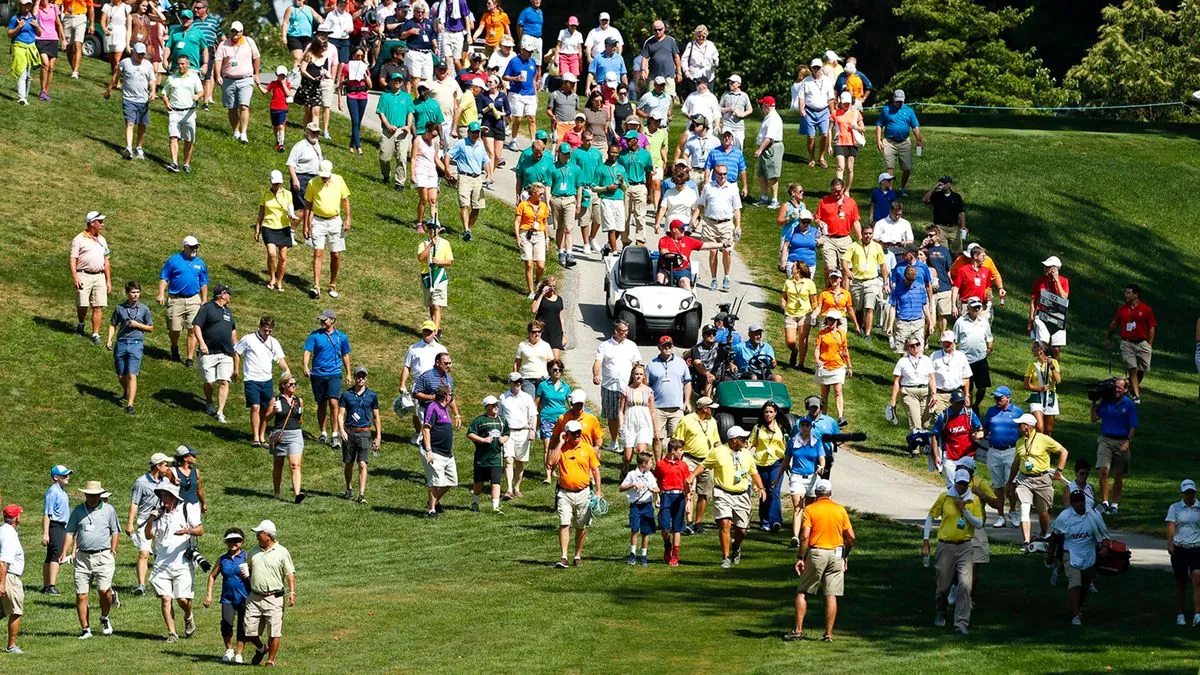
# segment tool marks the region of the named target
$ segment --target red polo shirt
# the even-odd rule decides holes
[[[977,298],[986,303],[986,294],[992,283],[992,271],[982,265],[977,269],[967,265],[958,269],[953,276],[952,283],[959,291],[959,300],[963,302],[972,298]]]
[[[683,259],[682,266],[672,268],[675,269],[687,269],[690,265],[690,257],[693,251],[702,249],[703,242],[688,235],[676,240],[669,236],[663,236],[660,240],[658,246],[660,253],[675,253],[681,255]]]
[[[1135,308],[1123,303],[1118,309],[1115,316],[1115,320],[1119,327],[1121,339],[1136,342],[1143,341],[1149,338],[1149,330],[1157,325],[1156,319],[1152,308],[1144,302],[1139,301]]]
[[[849,196],[844,193],[840,200],[832,195],[828,195],[819,200],[816,216],[817,220],[824,222],[828,227],[828,236],[837,237],[850,236],[852,224],[859,219],[859,211],[855,201]]]
[[[673,490],[684,490],[686,482],[690,474],[687,464],[682,459],[674,462],[665,457],[657,463],[653,473],[658,482],[659,489],[664,491]]]

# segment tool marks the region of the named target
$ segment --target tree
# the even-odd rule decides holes
[[[1098,39],[1079,63],[1067,72],[1067,85],[1077,91],[1086,105],[1131,105],[1186,100],[1200,84],[1200,61],[1197,50],[1200,11],[1194,2],[1184,2],[1177,11],[1164,10],[1153,0],[1127,0],[1120,6],[1109,6],[1102,11],[1103,19]],[[1155,107],[1113,111],[1111,115],[1131,119],[1155,120],[1179,118],[1187,113],[1182,107]]]
[[[1004,34],[1018,28],[1030,15],[1032,8],[1018,10],[1008,6],[992,12],[970,0],[903,0],[893,12],[900,20],[913,27],[915,33],[899,38],[905,68],[894,77],[888,88],[905,90],[910,100],[984,106],[1053,106],[1065,104],[1068,94],[1058,86],[1033,49],[1023,52],[1010,48],[1003,38]]]
[[[709,39],[719,48],[720,60],[718,79],[737,72],[742,77],[745,89],[754,97],[771,94],[786,105],[797,66],[805,65],[831,48],[844,56],[854,43],[851,35],[862,22],[857,19],[831,19],[828,15],[830,0],[651,0],[621,0],[622,16],[617,24],[627,40],[626,55],[630,60],[638,54],[654,19],[663,19],[683,50],[696,26],[702,24],[710,30]]]

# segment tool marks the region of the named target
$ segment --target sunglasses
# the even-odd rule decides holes
[[[548,371],[551,372],[562,372],[562,369],[560,368],[552,368]]]
[[[534,334],[539,334],[543,332],[541,329],[534,329],[529,331],[529,333]]]

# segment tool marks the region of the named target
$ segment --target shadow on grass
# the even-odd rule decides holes
[[[369,310],[365,310],[362,316],[364,320],[382,327],[387,328],[402,334],[414,337],[421,337],[421,333],[410,326],[393,321],[382,317]]]
[[[201,412],[205,410],[205,400],[195,392],[186,392],[181,390],[166,388],[168,389],[161,389],[152,394],[151,398],[167,406]]]
[[[82,396],[90,396],[99,400],[110,403],[119,407],[122,403],[120,396],[114,391],[93,386],[88,384],[80,383],[74,385],[77,392]]]
[[[69,335],[75,334],[75,330],[74,325],[67,321],[51,318],[39,316],[35,316],[31,318],[34,323],[44,328]]]
[[[103,138],[96,136],[87,135],[85,137],[102,145],[112,151],[114,155],[121,159],[121,154],[125,148],[118,143],[110,139]],[[161,156],[149,151],[145,151],[145,155],[146,159],[141,161],[148,161],[160,164],[166,164],[167,160]]]
[[[274,501],[276,501],[276,497],[271,492],[264,490],[256,490],[248,488],[235,486],[224,486],[223,490],[226,495],[241,497],[259,498]]]
[[[416,509],[412,508],[393,506],[371,506],[371,509],[376,512],[400,516],[407,516],[427,520],[427,511],[423,508]]]
[[[197,431],[208,433],[223,441],[240,444],[245,444],[252,440],[252,436],[247,430],[229,425],[211,424],[206,424],[196,427]]]
[[[496,287],[502,288],[508,291],[522,295],[525,295],[529,292],[525,289],[517,286],[513,283],[509,281],[500,279],[493,277],[481,277],[480,281]]]

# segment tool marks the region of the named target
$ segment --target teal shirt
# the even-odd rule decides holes
[[[534,160],[532,148],[527,148],[520,156],[517,166],[517,171],[522,179],[522,186],[526,187],[536,182],[540,182],[547,185],[553,180],[554,164],[549,151],[544,151],[540,160]]]
[[[585,186],[591,186],[595,184],[594,178],[596,169],[604,163],[604,156],[598,148],[593,147],[587,150],[578,148],[573,151],[570,159],[571,163],[579,168],[580,181]]]
[[[554,163],[553,176],[551,187],[551,195],[557,197],[574,196],[581,184],[579,168],[568,159],[564,164]]]
[[[204,48],[210,49],[216,46],[219,37],[221,33],[220,21],[210,13],[205,19],[194,19],[192,29],[200,32]]]
[[[405,127],[409,121],[409,116],[414,114],[415,110],[412,98],[406,91],[402,90],[396,93],[386,92],[380,95],[376,108],[377,114],[386,119],[389,124],[395,127]]]
[[[189,30],[183,32],[178,25],[169,33],[168,44],[171,51],[171,57],[174,62],[180,53],[187,56],[192,70],[198,70],[202,64],[202,52],[206,47],[204,33],[194,24]],[[177,65],[172,62],[171,67],[172,72],[177,71]]]
[[[619,162],[611,165],[605,163],[599,167],[596,172],[596,185],[599,187],[606,187],[614,183],[621,185],[623,179],[627,182],[628,180],[624,169]],[[611,193],[600,193],[600,198],[606,200],[624,200],[624,190],[619,187]]]
[[[444,116],[438,103],[432,97],[428,97],[423,101],[419,101],[414,104],[414,119],[415,133],[418,135],[424,133],[427,123],[434,122],[440,125],[444,122]]]
[[[630,184],[644,184],[654,169],[650,153],[645,149],[638,147],[636,151],[624,150],[618,155],[617,162],[625,171],[627,180]]]

